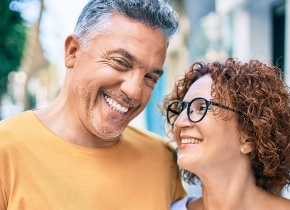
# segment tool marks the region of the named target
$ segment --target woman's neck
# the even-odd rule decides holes
[[[214,173],[209,177],[201,176],[202,186],[202,198],[196,201],[189,204],[189,209],[208,210],[215,210],[219,209],[226,210],[234,210],[254,209],[252,205],[256,203],[260,198],[261,195],[267,193],[256,186],[254,177],[250,170],[243,172],[238,172],[238,169],[232,172],[227,174],[223,172],[222,174]]]

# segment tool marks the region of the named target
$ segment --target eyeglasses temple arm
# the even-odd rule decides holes
[[[222,105],[218,103],[212,102],[211,100],[211,104],[219,107],[224,109],[240,114],[244,114],[240,111],[235,109]]]

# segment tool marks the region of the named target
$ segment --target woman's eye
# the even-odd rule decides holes
[[[206,110],[206,106],[204,105],[199,105],[195,106],[195,108],[193,110],[192,109],[190,113],[193,114],[191,113],[196,112],[198,114],[204,113]]]
[[[206,106],[202,105],[199,107],[199,111],[205,111],[206,110]]]
[[[153,88],[154,88],[155,84],[157,83],[158,79],[157,77],[150,75],[145,75],[145,83],[149,86]]]

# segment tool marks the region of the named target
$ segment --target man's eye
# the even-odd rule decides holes
[[[157,83],[158,79],[156,76],[150,75],[145,75],[145,83],[149,86],[153,88],[154,88],[155,84]]]
[[[130,67],[129,63],[124,60],[120,59],[113,59],[117,64],[127,68],[131,68]]]

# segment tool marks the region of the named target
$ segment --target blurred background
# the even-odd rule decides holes
[[[169,0],[170,4],[180,13],[181,25],[178,34],[171,40],[165,65],[165,74],[157,85],[154,91],[148,106],[131,124],[165,136],[166,127],[157,105],[161,103],[164,96],[169,93],[173,86],[175,79],[180,75],[195,61],[223,61],[230,56],[243,61],[255,58],[272,65],[277,65],[283,70],[286,83],[290,86],[290,56],[289,52],[290,42],[290,0],[184,0]],[[0,0],[0,120],[10,117],[25,110],[43,107],[51,103],[57,95],[62,85],[65,73],[64,58],[64,41],[67,35],[72,33],[79,14],[88,0]],[[191,195],[200,195],[200,186],[189,187],[185,185]],[[283,196],[290,199],[290,193],[284,190]]]

